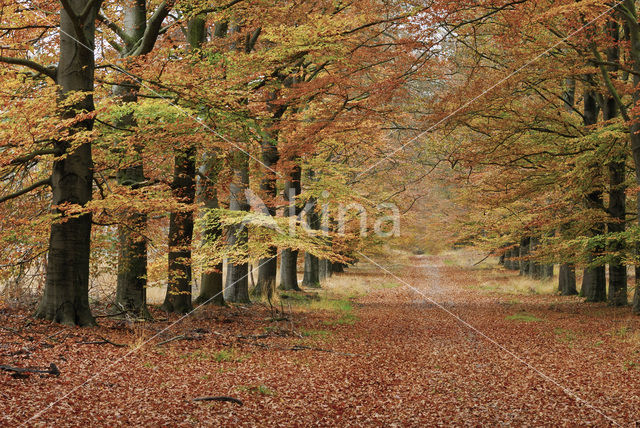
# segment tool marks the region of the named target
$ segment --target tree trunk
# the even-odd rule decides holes
[[[263,138],[261,142],[262,156],[262,162],[265,167],[263,177],[260,184],[263,200],[267,210],[266,214],[274,217],[276,213],[275,206],[277,195],[277,189],[276,176],[272,169],[274,169],[279,159],[279,155],[277,145],[277,133],[267,133],[267,138]],[[276,286],[277,270],[277,247],[272,246],[268,250],[267,256],[259,259],[258,277],[255,294],[259,296],[266,297],[270,302]]]
[[[218,209],[219,205],[218,201],[216,185],[219,172],[221,166],[216,154],[214,153],[211,157],[205,158],[200,170],[202,177],[199,195],[204,204],[203,246],[213,245],[222,238],[223,232],[214,210]],[[206,261],[202,267],[200,294],[196,300],[196,304],[205,304],[212,303],[218,305],[224,305],[223,288],[223,266],[222,262],[212,263]]]
[[[614,221],[608,222],[608,233],[625,232],[626,196],[624,184],[625,180],[626,152],[618,149],[618,153],[613,152],[613,160],[608,164],[609,176],[609,213]],[[609,263],[609,304],[616,306],[622,306],[627,304],[627,270],[620,253],[624,250],[624,243],[620,240],[614,240],[609,243],[608,251],[615,255]],[[603,118],[606,122],[618,116],[618,110],[615,98],[611,96],[606,98],[603,111]],[[609,20],[606,27],[609,35],[616,43],[619,39],[619,27],[617,21]],[[607,49],[607,61],[615,65],[620,60],[619,49],[617,45]],[[617,66],[608,66],[609,72],[617,71]]]
[[[342,263],[338,262],[334,262],[332,263],[331,264],[331,271],[335,273],[344,273],[344,270],[346,265]]]
[[[232,158],[233,178],[229,190],[230,198],[229,209],[237,211],[249,211],[249,205],[245,192],[249,185],[248,164],[248,158],[246,154],[239,151],[235,151],[231,154]],[[227,275],[225,289],[225,300],[230,302],[241,303],[247,303],[250,301],[248,287],[248,262],[231,260],[227,265]],[[248,242],[248,230],[244,224],[238,224],[229,227],[227,238],[227,243],[235,252],[240,253],[242,258],[246,257],[246,253]]]
[[[533,279],[543,279],[543,266],[538,262],[534,259],[530,259],[529,266],[530,274]],[[529,255],[534,254],[539,244],[539,238],[531,237],[529,241]]]
[[[51,226],[45,288],[34,316],[66,324],[86,326],[96,324],[89,306],[88,291],[91,227],[91,214],[67,217],[63,209],[53,208],[63,221],[56,221]],[[73,118],[77,113],[95,111],[92,93],[94,86],[94,57],[95,21],[101,2],[97,1],[86,16],[75,21],[65,9],[60,12],[60,54],[56,81],[60,88],[60,97],[63,101],[68,93],[80,91],[88,93],[77,102],[64,108],[63,118]],[[51,181],[54,208],[66,203],[84,206],[92,199],[93,169],[91,143],[82,143],[71,152],[72,140],[57,140],[54,145],[59,157],[54,160]],[[93,119],[87,118],[74,126],[71,132],[89,130],[93,128]],[[69,0],[69,6],[76,11],[75,16],[86,7],[86,2],[79,0]],[[81,34],[76,34],[76,27],[83,30]]]
[[[194,223],[193,222],[193,213],[191,207],[195,199],[195,148],[178,149],[175,155],[174,175],[172,185],[172,195],[178,201],[189,206],[170,214],[169,237],[169,253],[168,286],[163,309],[169,312],[186,313],[192,309],[192,292],[191,288],[192,282],[191,247]]]
[[[222,165],[218,158],[218,153],[214,152],[204,156],[203,163],[200,169],[202,177],[200,191],[200,197],[204,204],[203,246],[211,245],[222,238],[223,231],[213,210],[219,209],[219,204],[217,192],[218,178]],[[224,305],[223,266],[222,261],[215,263],[205,262],[202,268],[200,294],[196,300],[196,304],[207,304]],[[217,22],[214,26],[213,36],[217,38],[224,38],[227,33],[228,27],[226,22]],[[191,27],[204,26],[204,20],[195,17]],[[199,44],[199,38],[195,37],[194,42]],[[199,37],[204,38],[204,28]],[[193,34],[197,36],[198,31]]]
[[[559,270],[558,289],[561,295],[565,296],[578,294],[576,287],[575,267],[570,264],[561,264]]]
[[[321,282],[325,280],[331,276],[331,264],[329,260],[325,259],[319,259],[318,262],[319,277],[319,281]]]
[[[289,248],[286,248],[281,251],[281,277],[280,288],[284,290],[300,290],[297,279],[297,266],[298,250],[294,250]],[[291,171],[288,179],[285,183],[285,200],[290,203],[285,209],[285,216],[297,218],[299,211],[296,207],[296,197],[301,193],[301,169],[296,164]]]
[[[320,288],[319,258],[307,251],[305,252],[304,267],[304,272],[302,285],[307,287]],[[320,218],[316,210],[317,206],[317,202],[316,198],[310,198],[305,207],[306,219],[307,226],[312,230],[316,231],[320,230],[321,225]],[[313,170],[309,170],[308,174],[308,178],[311,182],[315,179]]]
[[[530,275],[530,262],[527,257],[529,256],[530,238],[526,236],[525,238],[521,238],[520,242],[519,251],[519,257],[521,258],[520,263],[520,275],[526,276]]]
[[[584,274],[580,294],[588,301],[594,302],[606,300],[606,279],[605,266],[597,266],[593,267],[588,267],[584,270]],[[593,125],[597,122],[598,112],[599,111],[595,94],[591,91],[586,91],[584,98],[584,124],[587,126]],[[587,195],[587,207],[594,209],[602,208],[602,190],[596,189]],[[588,257],[588,263],[592,263],[598,255],[603,252],[603,248],[595,248]],[[593,226],[592,233],[594,236],[604,233],[604,225],[599,223]],[[592,165],[593,174],[596,178],[600,173],[599,169],[601,165]]]
[[[147,219],[146,215],[136,212],[127,212],[125,224],[118,224],[119,245],[117,286],[116,291],[116,312],[125,311],[144,318],[150,318],[146,303],[147,267],[147,243],[144,234],[146,227]],[[129,35],[130,39],[125,51],[130,52],[133,48],[134,41],[141,41],[146,29],[146,2],[142,0],[137,0],[123,5],[124,13],[124,32]],[[121,162],[126,166],[118,169],[117,174],[118,185],[134,187],[145,180],[142,158],[142,147],[135,147],[130,157],[124,153],[119,153]],[[127,78],[122,85],[116,85],[113,90],[113,95],[120,98],[121,103],[136,103],[138,99],[137,94],[139,89],[133,80]],[[117,120],[116,127],[123,129],[134,129],[137,124],[131,111]]]
[[[195,202],[196,148],[191,146],[177,148],[175,155],[174,175],[172,185],[172,195],[178,201],[189,206],[170,214],[169,237],[169,252],[168,285],[163,309],[169,312],[186,313],[192,310],[192,257],[191,249],[194,225],[193,212],[191,206]],[[200,48],[206,36],[205,21],[196,17],[188,21],[187,39],[192,50]]]

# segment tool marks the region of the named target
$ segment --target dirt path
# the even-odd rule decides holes
[[[63,374],[58,378],[0,378],[0,425],[15,425],[42,410],[48,402],[57,404],[27,425],[174,426],[614,426],[616,421],[625,427],[640,419],[638,321],[626,315],[628,311],[580,303],[580,299],[551,296],[519,297],[483,293],[472,287],[487,273],[444,265],[440,257],[413,257],[407,265],[394,267],[397,279],[366,263],[344,275],[374,284],[383,281],[407,282],[411,285],[377,290],[355,301],[355,323],[330,322],[328,314],[308,312],[294,314],[294,334],[288,333],[286,321],[276,329],[267,321],[269,310],[261,307],[212,309],[186,320],[141,349],[78,345],[87,330],[70,329],[70,336],[48,348],[34,349],[24,362],[56,361]],[[133,344],[146,341],[152,333],[121,333],[118,324],[107,324],[90,333]],[[195,403],[192,398],[213,395],[232,396],[243,400],[244,406],[223,402]],[[152,343],[181,334],[190,335],[195,339],[158,346]],[[100,374],[65,398],[66,394],[88,379],[93,372]],[[42,337],[56,328],[38,324]],[[2,364],[20,362],[5,355]]]

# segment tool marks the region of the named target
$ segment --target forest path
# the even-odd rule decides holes
[[[517,279],[517,275],[491,265],[461,267],[444,256],[413,256],[387,269],[364,261],[331,279],[337,288],[352,284],[368,287],[370,293],[352,298],[347,317],[328,311],[295,309],[288,320],[273,322],[270,310],[263,305],[206,308],[174,324],[157,322],[128,329],[117,321],[103,320],[100,327],[89,329],[68,329],[49,323],[36,321],[21,335],[33,338],[22,344],[14,333],[0,329],[3,346],[0,363],[22,366],[45,366],[54,361],[62,375],[12,379],[7,373],[0,376],[0,426],[15,426],[27,420],[26,426],[280,426],[418,426],[616,426],[610,418],[627,427],[640,418],[640,322],[625,309],[582,303],[579,298],[548,295],[516,295],[487,292],[484,282]],[[0,311],[0,326],[20,326],[30,319],[27,312]],[[226,402],[193,402],[193,397],[230,396],[242,400],[243,406]],[[127,347],[80,344],[104,336]],[[51,403],[52,407],[34,419],[29,419]],[[192,339],[160,342],[183,335]]]

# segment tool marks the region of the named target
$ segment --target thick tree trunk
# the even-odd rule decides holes
[[[629,51],[631,59],[631,65],[633,69],[633,86],[632,99],[635,112],[629,117],[625,113],[625,119],[629,119],[629,127],[632,153],[634,164],[636,184],[640,186],[640,123],[638,116],[637,110],[640,106],[640,28],[638,25],[638,16],[635,1],[631,0],[624,0],[623,5],[627,13],[621,14],[627,22],[626,28],[628,29],[630,41],[630,47]],[[636,314],[640,314],[640,268],[636,261],[635,270],[635,286],[632,311]],[[637,195],[637,207],[638,221],[640,221],[640,192]],[[636,258],[639,252],[636,248]],[[618,103],[619,109],[622,102]]]
[[[561,295],[565,296],[578,294],[576,287],[575,267],[570,264],[561,264],[560,267],[559,272],[558,289]]]
[[[91,214],[66,218],[64,210],[53,208],[63,221],[55,221],[51,227],[45,289],[34,316],[70,325],[94,325],[95,321],[89,308],[88,291],[91,227]],[[57,70],[57,83],[60,87],[60,94],[62,101],[69,92],[88,92],[78,102],[65,108],[64,118],[74,117],[78,112],[90,112],[94,110],[92,91],[94,87],[94,57],[95,21],[101,2],[97,1],[86,16],[74,23],[72,18],[64,9],[60,14],[60,58]],[[60,156],[54,161],[51,182],[53,197],[52,204],[55,208],[65,203],[83,206],[92,199],[93,166],[90,143],[83,143],[71,150],[71,141],[61,140],[55,142],[55,149]],[[77,124],[71,131],[91,130],[94,121],[89,118]],[[76,11],[76,15],[85,8],[87,2],[79,0],[69,0],[69,6]],[[82,28],[82,34],[76,34],[76,28]]]
[[[529,263],[529,268],[530,274],[533,279],[542,279],[543,275],[543,268],[541,264],[533,259],[531,259]],[[529,243],[529,254],[534,254],[539,244],[539,239],[531,236]]]
[[[266,214],[274,217],[276,213],[275,206],[277,195],[277,189],[276,176],[273,171],[279,159],[279,155],[277,147],[277,133],[271,133],[261,141],[262,157],[262,162],[265,167],[264,174],[260,184],[260,189],[262,193],[263,202],[267,208]],[[259,296],[266,297],[270,302],[276,286],[277,270],[277,247],[270,247],[268,251],[268,255],[259,260],[258,277],[255,294]]]
[[[249,211],[249,205],[245,192],[249,185],[248,164],[248,159],[246,154],[236,150],[232,155],[233,180],[230,184],[229,194],[230,200],[229,209],[237,211]],[[225,289],[225,300],[230,302],[241,303],[247,303],[250,301],[248,287],[248,262],[244,261],[232,261],[227,264],[227,275]],[[229,227],[227,237],[227,244],[235,250],[233,252],[246,253],[248,243],[248,230],[244,224],[240,224]],[[246,254],[242,255],[246,258]]]
[[[346,266],[345,264],[338,262],[334,262],[332,263],[331,264],[331,271],[334,273],[344,273],[344,270]]]
[[[606,279],[605,266],[596,266],[594,267],[587,267],[584,271],[584,273],[580,295],[586,298],[587,301],[597,302],[606,300]],[[589,126],[596,124],[599,110],[597,103],[595,94],[591,91],[586,91],[584,97],[584,125]],[[587,195],[587,207],[594,209],[598,209],[602,207],[602,190],[596,189]],[[592,263],[599,254],[603,252],[603,248],[597,248],[592,251],[588,258],[588,263]],[[604,232],[604,224],[595,224],[592,230],[592,235],[598,235]],[[593,176],[598,176],[600,165],[592,165]]]
[[[218,158],[218,153],[214,152],[204,156],[200,171],[202,178],[200,192],[200,197],[204,204],[203,246],[211,245],[223,238],[223,230],[213,210],[220,208],[217,193],[218,178],[222,165]],[[224,305],[223,261],[215,263],[205,262],[202,268],[200,293],[196,300],[196,304],[207,304]],[[199,45],[205,36],[204,20],[195,17],[191,22],[191,28],[198,30],[192,32],[190,42]],[[227,33],[228,27],[226,22],[219,22],[214,25],[213,37],[224,38]]]
[[[509,270],[513,270],[513,265],[514,267],[513,260],[513,249],[511,248],[505,252],[504,265],[504,267]]]
[[[607,224],[609,234],[624,232],[625,228],[626,200],[625,186],[626,152],[613,153],[613,160],[608,164],[609,178],[609,213],[613,220]],[[627,304],[627,270],[620,253],[624,250],[624,243],[620,240],[612,240],[609,245],[608,250],[615,255],[609,263],[609,304],[616,306],[622,306]],[[611,96],[606,99],[603,111],[603,120],[608,121],[614,119],[619,114],[615,98]],[[606,29],[613,41],[619,41],[619,27],[617,21],[609,20]],[[619,49],[617,45],[607,49],[607,61],[615,65],[619,60]],[[616,66],[609,66],[609,71],[616,72]]]
[[[144,232],[146,228],[147,218],[145,214],[134,212],[127,212],[125,224],[119,224],[118,228],[119,244],[117,284],[116,293],[116,312],[125,311],[144,318],[150,317],[146,304],[147,266],[147,244]],[[136,146],[134,155],[135,159],[129,159],[125,155],[122,160],[127,165],[117,171],[117,180],[120,185],[134,187],[145,180],[141,156],[142,148]],[[119,86],[114,89],[115,95],[120,96],[122,101],[129,103],[137,101],[137,88]],[[134,128],[136,124],[133,114],[129,112],[118,121],[117,126],[121,128]]]
[[[302,285],[307,287],[320,288],[320,283],[319,259],[315,256],[307,252],[306,251],[305,256],[304,273]]]
[[[321,282],[325,280],[330,277],[332,273],[330,269],[331,269],[331,264],[329,260],[325,259],[320,259],[318,260],[319,270],[319,281]]]
[[[216,185],[220,167],[220,162],[215,154],[205,159],[200,169],[201,174],[204,178],[201,182],[199,196],[204,205],[203,245],[206,246],[212,245],[222,238],[223,231],[217,219],[214,210],[219,207]],[[195,302],[199,304],[206,304],[210,303],[218,305],[224,305],[223,288],[223,262],[210,263],[206,260],[202,268],[200,293]]]
[[[304,272],[302,285],[307,287],[320,288],[319,258],[307,251],[305,252],[304,267]],[[321,229],[320,217],[316,211],[317,205],[317,200],[314,198],[310,198],[305,207],[306,221],[308,227],[312,230],[317,231]],[[313,182],[314,178],[314,172],[310,170],[308,173],[308,179]]]
[[[186,313],[192,310],[192,254],[191,249],[194,226],[193,211],[191,207],[195,201],[196,185],[196,149],[192,146],[176,148],[174,174],[172,185],[172,194],[176,200],[188,206],[170,214],[169,237],[169,251],[168,282],[167,292],[163,306],[163,309],[169,312]],[[200,48],[206,37],[205,20],[196,17],[188,21],[187,38],[191,50],[195,50]]]
[[[281,275],[280,288],[284,290],[300,290],[297,278],[297,265],[298,251],[288,248],[281,250]],[[296,164],[291,171],[288,179],[285,183],[285,200],[289,201],[289,206],[285,208],[285,216],[297,218],[299,211],[296,207],[296,197],[301,193],[301,169]]]
[[[192,309],[192,288],[191,245],[194,225],[193,220],[193,213],[191,207],[195,199],[195,148],[179,149],[175,155],[174,175],[172,185],[172,195],[178,201],[189,206],[170,214],[169,237],[169,253],[168,286],[163,309],[169,312],[186,313]]]
[[[136,212],[129,212],[126,216],[125,225],[119,223],[118,228],[119,244],[117,285],[116,292],[116,312],[125,311],[146,318],[150,317],[146,304],[147,266],[147,242],[144,236],[147,220],[146,215]],[[146,2],[142,0],[135,0],[124,5],[124,31],[130,38],[125,51],[132,51],[134,42],[142,39],[146,29]],[[125,165],[117,171],[118,185],[134,187],[145,180],[142,158],[142,147],[135,147],[132,155],[128,156],[122,153],[121,162]],[[113,95],[120,98],[121,103],[136,103],[138,99],[137,94],[139,89],[132,80],[128,79],[121,85],[114,86]],[[132,129],[137,125],[132,111],[119,119],[116,124],[117,128]]]

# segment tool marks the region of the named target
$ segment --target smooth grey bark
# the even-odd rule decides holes
[[[64,324],[86,326],[95,325],[95,320],[91,313],[88,295],[91,222],[91,214],[67,217],[64,210],[53,208],[63,221],[55,221],[51,226],[44,292],[34,316]],[[95,110],[93,98],[95,64],[94,59],[95,21],[102,1],[95,1],[84,17],[77,16],[86,8],[86,2],[81,0],[69,0],[67,5],[70,9],[63,8],[60,13],[60,45],[59,64],[56,71],[56,81],[60,89],[60,100],[64,100],[69,93],[78,91],[87,93],[73,105],[64,107],[62,114],[64,118],[72,118],[79,112],[90,112]],[[84,207],[92,198],[93,167],[91,143],[83,143],[71,150],[72,142],[66,139],[53,142],[58,157],[54,160],[51,181],[54,208],[63,204],[76,204]],[[70,132],[92,130],[94,119],[88,118],[75,125]]]
[[[307,287],[320,288],[320,282],[319,259],[315,256],[305,251],[304,269],[304,273],[303,278],[302,285]]]
[[[586,298],[587,301],[596,302],[606,300],[606,280],[605,265],[590,267],[585,268],[580,295]],[[595,93],[590,90],[586,90],[584,97],[584,125],[589,126],[596,124],[599,110]],[[599,209],[603,206],[602,192],[599,188],[589,193],[586,198],[587,207],[594,209]],[[603,248],[596,248],[589,254],[587,262],[592,263],[599,254],[603,252]],[[594,236],[604,233],[604,225],[599,223],[594,225],[591,232]],[[600,165],[593,165],[592,168],[594,176],[600,175]]]
[[[193,212],[191,206],[195,202],[196,184],[195,180],[196,170],[196,150],[194,146],[176,147],[174,157],[174,174],[172,184],[172,195],[179,202],[185,204],[186,208],[171,212],[169,228],[168,283],[163,309],[169,312],[186,313],[192,310],[192,254],[191,249],[194,226]],[[197,17],[189,20],[187,31],[187,39],[191,50],[199,49],[206,38],[205,20]]]
[[[297,265],[298,251],[290,248],[286,248],[281,251],[280,285],[279,288],[286,290],[300,290],[297,278]],[[297,207],[295,198],[301,193],[301,170],[299,166],[295,165],[289,175],[285,183],[285,200],[290,203],[285,208],[285,216],[290,217],[297,217],[299,211]]]
[[[332,276],[331,267],[331,263],[329,260],[325,259],[320,259],[318,260],[319,270],[319,279],[321,283],[323,281]]]
[[[559,269],[559,273],[558,290],[561,295],[565,296],[578,294],[576,287],[575,267],[570,264],[561,264]]]
[[[229,187],[229,199],[230,197],[229,209],[236,211],[249,211],[250,206],[247,200],[245,191],[249,185],[248,158],[246,154],[236,150],[231,154],[232,160],[233,177]],[[229,302],[242,303],[247,303],[250,301],[249,297],[248,282],[248,262],[232,262],[227,263],[227,275],[225,287],[225,300]],[[238,224],[229,227],[227,234],[227,244],[238,253],[245,253],[248,245],[248,232],[247,227],[243,224]]]

